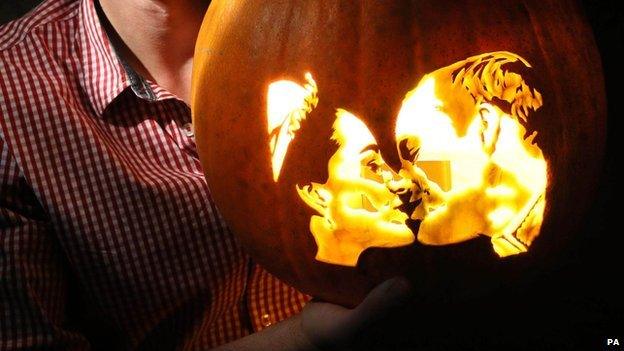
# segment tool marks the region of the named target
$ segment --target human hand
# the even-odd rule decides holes
[[[386,281],[375,287],[359,305],[352,310],[338,305],[324,302],[312,301],[306,305],[300,316],[300,326],[302,335],[313,345],[320,350],[349,350],[358,337],[366,334],[368,328],[391,313],[406,305],[412,293],[412,288],[410,284],[405,278],[398,277]]]
[[[393,278],[374,288],[358,306],[352,309],[329,303],[314,301],[309,302],[301,313],[291,317],[259,332],[218,347],[213,351],[264,351],[268,350],[293,351],[337,351],[353,349],[356,342],[370,330],[376,322],[380,321],[391,313],[406,305],[411,294],[411,286],[405,278]]]

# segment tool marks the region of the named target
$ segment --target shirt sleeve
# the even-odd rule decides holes
[[[67,291],[67,265],[63,260],[63,254],[49,227],[45,212],[20,172],[19,168],[6,143],[0,137],[0,350],[44,349],[65,350],[85,350],[89,348],[88,340],[78,333],[67,330],[62,327],[67,324],[65,314]]]

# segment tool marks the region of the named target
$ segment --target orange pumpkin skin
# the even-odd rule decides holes
[[[503,6],[484,1],[303,1],[217,1],[211,3],[198,37],[193,71],[192,106],[197,147],[214,200],[229,226],[256,261],[286,282],[315,297],[354,307],[374,285],[397,274],[409,276],[420,289],[468,292],[517,277],[518,269],[538,269],[534,264],[556,256],[557,250],[572,236],[590,202],[602,159],[606,124],[604,94],[599,55],[579,7],[573,1],[507,1]],[[526,129],[538,132],[536,140],[548,164],[547,206],[541,232],[527,254],[501,259],[493,254],[488,240],[477,239],[451,246],[433,247],[416,244],[392,249],[370,248],[361,255],[357,267],[333,265],[314,260],[317,247],[309,230],[310,217],[315,213],[300,200],[294,186],[327,180],[327,161],[337,148],[330,140],[336,107],[345,108],[360,117],[372,132],[388,165],[399,168],[394,135],[394,122],[406,93],[427,73],[474,55],[501,50],[513,52],[527,60],[533,68],[514,67],[542,94],[544,105],[527,120]],[[283,78],[304,84],[303,73],[311,71],[318,86],[318,105],[305,121],[289,148],[278,182],[273,181],[266,129],[267,86]]]

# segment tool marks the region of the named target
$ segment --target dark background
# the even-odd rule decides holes
[[[583,227],[572,241],[561,247],[561,257],[541,271],[513,286],[502,286],[485,296],[455,303],[428,301],[414,311],[403,321],[403,325],[393,326],[394,334],[386,331],[382,338],[395,340],[391,349],[404,350],[624,350],[624,232],[616,222],[624,217],[619,199],[620,193],[615,179],[621,177],[616,167],[617,149],[622,149],[621,123],[624,88],[622,74],[624,34],[624,13],[620,2],[581,0],[601,55],[607,95],[608,111],[606,150],[602,174],[594,203],[584,221]],[[619,338],[620,347],[607,346],[607,338]],[[365,345],[372,345],[368,340]]]
[[[5,23],[24,14],[42,1],[40,0],[0,0],[0,25]]]
[[[389,349],[386,342],[390,341],[392,349],[475,350],[491,349],[524,350],[624,350],[624,250],[623,231],[615,221],[624,217],[619,199],[620,190],[616,182],[616,148],[621,148],[620,124],[623,100],[622,75],[624,32],[624,16],[616,1],[587,1],[582,1],[588,20],[594,31],[596,42],[601,53],[607,91],[608,117],[607,149],[602,177],[594,205],[586,218],[583,230],[572,242],[556,265],[520,285],[502,288],[489,296],[455,305],[430,303],[420,307],[399,325],[390,321],[378,324],[379,336],[372,341],[367,338],[362,348]],[[0,0],[0,25],[30,10],[40,1],[34,0]],[[610,348],[606,343],[607,338],[617,338],[623,346]],[[383,340],[385,346],[378,345],[375,340]]]

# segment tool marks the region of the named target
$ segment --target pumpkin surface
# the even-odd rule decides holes
[[[212,1],[200,31],[194,60],[192,106],[197,147],[214,200],[224,218],[254,259],[286,282],[315,297],[349,306],[357,304],[375,284],[396,275],[406,275],[420,287],[455,292],[477,291],[505,280],[514,280],[522,270],[540,268],[534,264],[553,257],[572,235],[591,199],[602,156],[605,131],[605,105],[600,60],[590,32],[576,3],[565,1],[509,1],[502,6],[483,1],[222,1]]]

